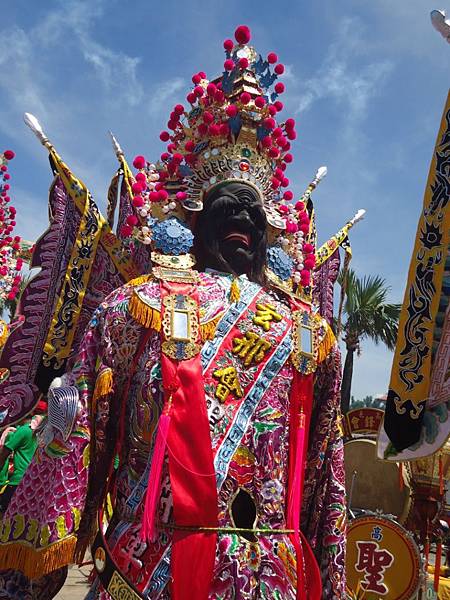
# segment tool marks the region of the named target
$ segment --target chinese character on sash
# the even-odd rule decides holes
[[[256,304],[256,313],[253,318],[253,322],[257,325],[261,326],[265,331],[269,331],[270,327],[272,321],[278,322],[282,320],[282,315],[276,312],[276,308],[270,304]]]
[[[389,591],[384,582],[384,572],[394,562],[394,556],[386,550],[380,549],[377,542],[366,541],[357,541],[358,554],[357,563],[354,568],[360,572],[364,572],[365,577],[361,582],[361,587],[368,592],[378,593],[384,595]]]
[[[263,339],[255,333],[251,332],[246,332],[244,337],[237,337],[233,339],[233,347],[232,352],[244,360],[244,365],[249,366],[253,361],[257,363],[261,362],[264,358],[266,352],[271,348],[271,344],[267,341]]]
[[[241,398],[243,394],[237,375],[235,367],[232,366],[214,371],[213,376],[220,381],[216,389],[215,395],[221,402],[225,402],[229,394],[232,393],[237,398]]]

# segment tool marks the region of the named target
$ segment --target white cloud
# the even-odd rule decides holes
[[[297,113],[306,112],[316,101],[328,98],[332,99],[345,108],[348,121],[365,118],[370,100],[376,95],[394,66],[391,61],[383,60],[360,65],[359,57],[364,57],[364,41],[361,35],[362,25],[358,18],[343,18],[337,28],[336,39],[330,46],[324,61],[318,70],[317,74],[306,80],[301,87],[300,98],[297,108]]]

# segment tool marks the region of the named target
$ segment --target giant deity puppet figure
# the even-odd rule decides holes
[[[191,107],[175,106],[161,140],[170,143],[156,166],[137,156],[133,176],[116,141],[123,185],[116,186],[121,205],[118,239],[96,219],[86,188],[64,165],[32,116],[27,119],[48,150],[57,179],[52,193],[69,195],[82,214],[76,243],[67,252],[67,273],[59,298],[53,297],[54,315],[34,382],[39,384],[55,356],[69,357],[68,347],[76,348],[63,377],[48,390],[49,417],[40,437],[40,449],[0,524],[0,566],[7,598],[16,600],[26,587],[36,599],[43,579],[81,558],[90,544],[97,575],[88,599],[203,599],[292,598],[345,598],[345,509],[342,435],[339,407],[340,360],[331,326],[330,285],[325,276],[318,294],[312,279],[345,239],[354,219],[318,251],[311,194],[319,177],[296,204],[284,171],[292,159],[289,142],[296,137],[294,119],[277,120],[284,84],[275,81],[284,69],[273,52],[264,59],[249,44],[249,29],[241,25],[235,32],[236,43],[226,39],[223,75],[209,82],[202,71],[193,77],[194,88],[186,97]],[[88,306],[92,296],[66,292],[93,280],[104,294],[119,275],[128,282],[108,295],[92,314],[81,343],[71,329],[79,306]],[[30,393],[11,387],[15,413],[32,398],[33,386]],[[45,260],[53,238],[46,236],[36,247]],[[34,311],[44,310],[36,278]],[[101,253],[108,268],[88,271]],[[11,380],[19,361],[10,361]],[[63,219],[54,208],[53,220]]]

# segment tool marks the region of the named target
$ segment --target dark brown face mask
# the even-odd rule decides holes
[[[245,274],[253,281],[263,284],[266,260],[267,238],[267,220],[257,191],[250,186],[240,182],[231,182],[212,190],[206,197],[204,201],[204,207],[198,218],[194,228],[194,252],[197,262],[197,267],[201,270],[211,268],[236,275]]]

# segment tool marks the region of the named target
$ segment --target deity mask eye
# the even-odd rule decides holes
[[[257,191],[253,187],[241,182],[231,182],[215,188],[205,197],[203,210],[199,215],[194,230],[194,250],[199,268],[212,268],[237,275],[244,273],[252,280],[263,283],[267,241],[266,235],[267,223],[261,200]]]

